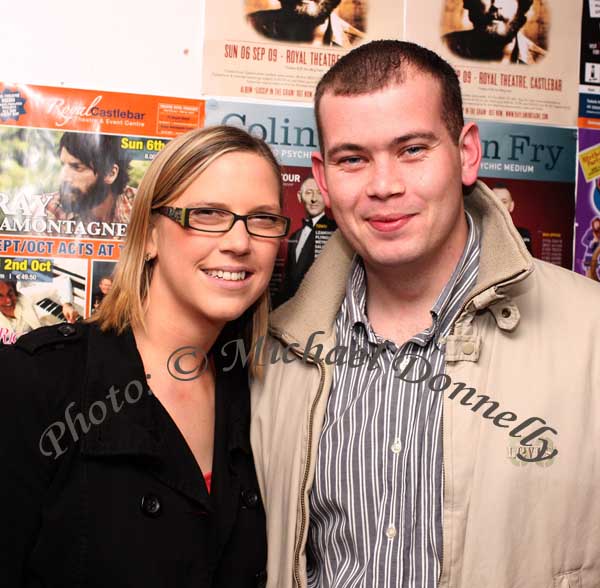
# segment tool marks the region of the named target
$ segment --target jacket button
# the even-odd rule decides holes
[[[69,324],[61,324],[57,329],[59,333],[65,337],[68,337],[76,333],[76,329],[73,325]]]
[[[466,355],[470,355],[474,353],[475,349],[475,345],[471,342],[465,342],[462,347],[463,353]]]
[[[155,517],[159,516],[162,510],[161,500],[155,495],[149,494],[142,497],[140,506],[143,513],[150,517]]]
[[[511,315],[511,309],[509,308],[503,308],[501,312],[502,317],[507,318],[509,318]]]
[[[259,497],[256,491],[250,490],[243,490],[241,493],[242,499],[245,507],[251,509],[255,509],[258,505],[259,501]]]
[[[263,571],[259,572],[255,575],[256,583],[256,587],[259,588],[265,588],[266,586],[267,578],[267,574],[265,570],[261,570]]]

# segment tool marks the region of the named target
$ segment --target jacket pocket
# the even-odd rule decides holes
[[[582,588],[581,574],[579,570],[570,571],[558,574],[554,577],[553,588]]]

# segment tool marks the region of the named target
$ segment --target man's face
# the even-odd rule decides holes
[[[454,228],[464,226],[462,184],[471,185],[475,180],[480,158],[479,134],[475,125],[467,125],[463,130],[458,146],[453,140],[441,117],[442,107],[439,83],[430,76],[408,71],[405,82],[373,93],[355,96],[336,96],[327,92],[320,102],[320,117],[322,121],[324,160],[319,153],[313,154],[313,173],[341,231],[368,266],[376,270],[391,271],[395,268],[419,267],[436,260],[462,252],[465,235]]]
[[[307,19],[323,22],[339,4],[341,0],[280,0],[281,5],[283,10],[297,17]]]
[[[510,191],[506,188],[494,188],[493,190],[495,194],[499,197],[503,204],[510,213],[512,213],[514,209],[514,202],[511,196]]]
[[[60,160],[62,164],[60,177],[61,183],[59,191],[61,206],[65,212],[79,213],[90,210],[105,200],[109,193],[110,186],[103,177],[98,176],[93,170],[70,153],[63,147],[60,153]]]
[[[112,286],[112,280],[108,278],[104,278],[100,280],[99,285],[99,290],[103,293],[101,294],[106,295],[110,290]]]
[[[303,204],[307,214],[311,217],[315,217],[321,214],[325,208],[325,204],[321,192],[320,192],[316,182],[313,178],[308,178],[303,184],[299,194],[300,199]]]
[[[508,41],[514,38],[520,27],[517,23],[518,17],[526,12],[532,4],[532,0],[464,0],[464,6],[468,11],[469,17],[475,29],[485,33],[491,40],[495,39],[499,41]]]
[[[0,312],[4,315],[11,318],[15,318],[15,309],[17,297],[12,285],[2,281],[0,281]]]

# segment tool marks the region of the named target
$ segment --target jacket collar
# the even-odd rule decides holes
[[[141,455],[153,458],[162,457],[165,447],[159,431],[159,415],[147,383],[141,358],[137,350],[132,332],[128,328],[121,336],[111,332],[102,332],[94,325],[89,330],[87,355],[86,376],[82,398],[82,412],[88,421],[88,415],[95,414],[100,423],[91,425],[90,431],[82,438],[82,450],[85,454],[102,456],[115,455]],[[105,407],[106,418],[100,419],[103,413],[100,403]],[[114,406],[110,396],[111,390],[114,391]]]
[[[271,314],[271,332],[288,343],[297,342],[302,350],[314,333],[321,331],[325,340],[332,341],[335,334],[335,320],[345,293],[345,287],[354,254],[352,248],[338,229],[331,237],[320,255],[306,275],[295,296]],[[502,289],[515,282],[522,280],[533,271],[533,261],[507,210],[484,183],[478,181],[464,196],[465,208],[471,214],[481,233],[481,248],[478,278],[467,299],[466,307],[483,308],[503,297]]]
[[[133,334],[129,328],[121,336],[111,332],[101,332],[94,324],[89,330],[85,379],[81,407],[81,413],[89,424],[89,414],[95,414],[97,419],[104,414],[97,404],[102,403],[106,410],[106,416],[97,424],[93,424],[82,438],[81,454],[88,457],[106,459],[124,457],[143,462],[150,473],[167,485],[201,504],[205,510],[210,510],[210,500],[200,471],[194,457],[178,429],[158,400],[150,392]],[[117,412],[108,395],[112,388],[115,392]]]

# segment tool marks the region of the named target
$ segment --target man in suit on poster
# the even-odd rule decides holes
[[[468,12],[469,19],[473,25],[473,29],[456,31],[447,34],[442,38],[448,48],[457,56],[469,59],[493,61],[505,63],[534,64],[546,55],[546,51],[529,39],[520,31],[527,21],[527,13],[532,6],[533,0],[463,0],[464,7]]]
[[[280,0],[281,8],[274,10],[263,10],[254,12],[248,15],[248,21],[258,33],[268,38],[283,41],[310,43],[314,45],[335,46],[347,48],[365,37],[362,32],[341,18],[334,11],[342,0]]]
[[[304,276],[337,226],[334,220],[325,215],[325,204],[315,180],[310,175],[302,184],[298,193],[298,200],[303,204],[306,214],[301,228],[291,234],[288,243],[284,280],[276,301],[276,305],[283,303],[294,295]]]

